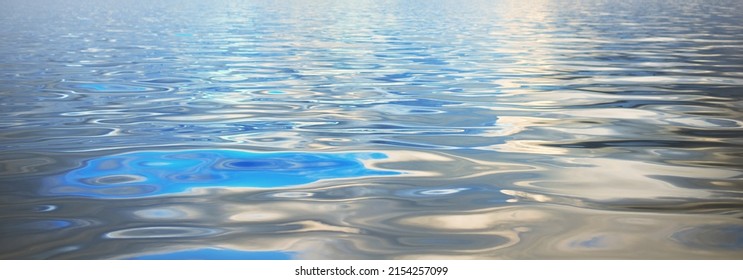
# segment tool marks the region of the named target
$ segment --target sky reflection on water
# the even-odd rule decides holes
[[[48,195],[62,195],[85,196],[104,198],[128,198],[183,193],[195,188],[211,187],[216,188],[263,188],[288,187],[306,184],[321,180],[373,176],[395,175],[401,172],[378,170],[368,167],[364,161],[384,159],[388,157],[383,153],[255,153],[233,150],[180,150],[182,151],[160,151],[136,152],[107,156],[89,160],[84,167],[73,170],[67,173],[44,192]]]

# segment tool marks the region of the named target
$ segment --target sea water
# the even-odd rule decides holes
[[[0,12],[0,256],[5,259],[564,259],[697,259],[743,259],[743,1],[705,0],[657,1],[548,0],[520,1],[369,0],[335,1],[34,1],[4,0]]]

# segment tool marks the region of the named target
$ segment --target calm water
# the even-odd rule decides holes
[[[0,259],[403,259],[438,258],[455,259],[648,258],[743,259],[743,1],[330,1],[37,1],[3,0],[0,20]]]

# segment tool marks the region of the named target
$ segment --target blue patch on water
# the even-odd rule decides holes
[[[31,221],[12,226],[11,227],[28,230],[37,231],[56,230],[66,228],[74,225],[72,222],[64,220],[38,220],[36,221]]]
[[[683,229],[675,233],[671,236],[671,240],[675,241],[692,248],[705,249],[716,248],[714,249],[737,250],[743,250],[743,226],[732,224],[725,224],[723,225],[707,225]]]
[[[571,242],[570,245],[571,247],[582,248],[601,248],[605,246],[606,241],[604,236],[594,236],[589,239],[576,241]]]
[[[211,248],[206,248],[202,249],[190,250],[140,256],[129,258],[133,260],[288,260],[293,259],[292,253],[277,251],[242,251],[225,249]]]
[[[164,92],[168,90],[168,88],[162,87],[147,86],[139,84],[132,84],[108,82],[93,83],[87,82],[63,82],[56,86],[62,89],[71,90],[77,93],[143,93]]]
[[[75,88],[82,89],[90,91],[103,92],[140,92],[149,90],[145,87],[127,85],[117,84],[95,83],[90,83],[86,84],[78,84],[73,87]]]
[[[400,172],[374,169],[365,166],[364,161],[388,158],[386,154],[377,152],[337,153],[304,153],[292,152],[270,153],[255,153],[236,150],[183,150],[179,151],[156,151],[134,152],[100,157],[88,161],[83,167],[72,170],[58,178],[44,192],[49,195],[67,195],[106,198],[131,198],[180,193],[196,188],[214,187],[221,188],[243,187],[262,188],[289,187],[306,184],[327,179],[347,178],[371,176],[396,175]]]

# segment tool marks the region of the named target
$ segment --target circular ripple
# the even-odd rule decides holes
[[[85,182],[94,185],[111,185],[133,183],[139,183],[147,181],[147,178],[142,176],[129,174],[123,174],[121,175],[112,175],[104,176],[83,180]]]
[[[407,197],[424,197],[439,196],[450,195],[460,193],[466,191],[471,190],[471,188],[461,187],[459,188],[449,188],[427,189],[417,189],[397,191],[396,194],[400,196]]]
[[[192,237],[197,237],[213,235],[221,233],[221,231],[213,229],[193,227],[168,227],[165,226],[161,227],[146,227],[127,229],[110,232],[104,235],[106,238],[115,239],[133,239],[156,238],[169,238]]]
[[[738,250],[743,249],[743,226],[737,225],[715,225],[713,226],[706,226],[686,228],[679,231],[671,236],[672,240],[693,248],[708,249],[715,249]]]
[[[458,193],[462,191],[468,190],[468,188],[453,188],[451,189],[443,189],[429,190],[421,191],[420,194],[425,195],[446,195]]]
[[[295,191],[293,192],[284,192],[276,193],[271,195],[272,197],[287,198],[300,198],[311,197],[315,195],[311,192],[307,192]]]

